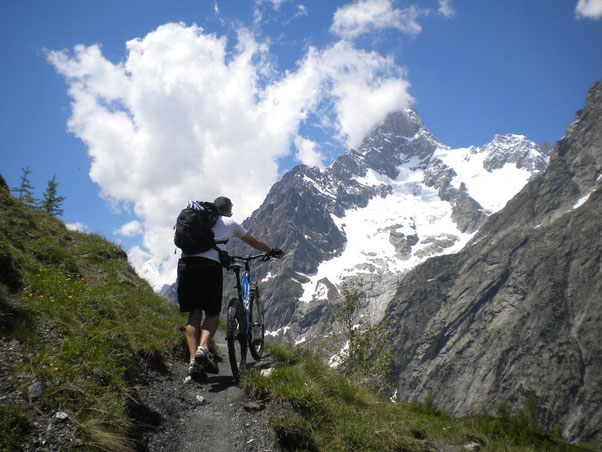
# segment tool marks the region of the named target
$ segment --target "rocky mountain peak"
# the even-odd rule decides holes
[[[526,169],[532,172],[541,172],[546,168],[549,158],[549,152],[528,139],[522,135],[508,134],[504,135],[495,135],[493,140],[476,151],[487,154],[483,166],[487,171],[491,172],[502,167],[508,163],[513,163],[519,169]]]
[[[452,159],[448,161],[444,154],[458,156],[466,150],[452,150],[440,142],[428,131],[414,108],[391,114],[374,128],[357,149],[348,149],[329,167],[322,170],[301,165],[294,168],[272,187],[265,201],[244,223],[249,231],[287,250],[287,258],[270,271],[270,278],[266,279],[266,301],[267,317],[273,331],[288,331],[287,335],[296,340],[312,331],[318,331],[328,318],[329,303],[336,299],[338,284],[350,278],[370,293],[366,313],[371,319],[378,320],[395,291],[395,282],[400,275],[432,256],[457,252],[467,243],[491,210],[485,209],[474,196],[486,196],[478,185],[493,186],[501,177],[497,168],[488,172],[482,165],[483,158],[474,160],[470,171],[477,171],[481,178],[475,186],[473,174],[467,172]],[[498,196],[505,202],[522,187],[518,182],[514,192],[507,190]],[[268,275],[260,268],[257,274],[260,279]],[[524,181],[532,174],[525,169]],[[234,242],[232,252],[239,253]],[[492,146],[489,153],[494,155],[496,151]]]
[[[421,130],[425,128],[423,123],[417,112],[412,108],[408,108],[402,111],[393,112],[388,115],[384,121],[379,124],[368,134],[366,138],[370,139],[376,136],[386,136],[391,137],[395,136],[399,137],[412,138]]]

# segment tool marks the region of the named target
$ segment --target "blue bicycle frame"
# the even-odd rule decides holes
[[[259,258],[263,258],[266,254],[261,254],[257,255],[244,257],[240,256],[231,256],[232,261],[236,263],[231,265],[231,268],[236,275],[237,283],[238,298],[242,303],[243,310],[244,334],[245,339],[250,340],[251,338],[250,323],[250,292],[251,288],[250,275],[250,261]],[[244,266],[236,262],[240,261],[244,262]],[[241,277],[241,269],[243,271]]]
[[[231,300],[228,309],[226,338],[228,345],[228,351],[230,363],[235,381],[246,371],[246,359],[247,349],[250,348],[251,354],[256,360],[260,359],[263,352],[263,337],[264,333],[263,318],[263,309],[260,302],[257,284],[251,283],[250,266],[250,261],[259,258],[269,260],[265,253],[259,255],[243,257],[239,256],[231,256],[232,263],[230,267],[236,275],[238,297]],[[252,325],[259,327],[260,335],[256,337],[252,335],[257,334]],[[257,319],[252,317],[257,314]],[[259,311],[255,312],[256,307]]]
[[[250,313],[249,308],[250,278],[250,270],[245,267],[243,275],[238,286],[239,294],[239,300],[242,300],[243,310],[244,315],[245,337],[250,341],[249,321],[249,317]],[[247,265],[248,268],[248,262]]]

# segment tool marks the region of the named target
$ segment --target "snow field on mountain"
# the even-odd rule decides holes
[[[441,201],[436,190],[423,185],[423,171],[412,169],[415,162],[411,162],[399,168],[400,173],[396,180],[392,180],[372,170],[363,178],[355,178],[362,184],[377,185],[385,182],[393,188],[393,193],[385,198],[375,196],[365,208],[348,210],[344,218],[332,217],[338,228],[346,234],[347,242],[342,255],[321,263],[316,274],[308,275],[311,280],[303,285],[304,293],[300,300],[308,303],[315,298],[323,298],[326,287],[318,282],[326,277],[334,286],[340,284],[344,278],[359,274],[379,273],[388,272],[397,273],[409,270],[432,255],[458,252],[473,235],[460,233],[451,218],[451,205],[447,202]],[[411,255],[403,257],[399,255],[390,239],[392,229],[407,236],[417,235],[419,242],[412,247]],[[434,252],[430,250],[433,246],[431,239],[448,238],[453,235],[457,240],[451,247]]]
[[[507,164],[501,168],[489,172],[484,169],[484,162],[490,153],[484,152],[476,152],[474,147],[470,148],[448,149],[440,148],[435,151],[432,159],[439,159],[446,165],[454,169],[457,174],[452,181],[452,185],[458,189],[463,181],[470,196],[478,202],[482,207],[490,212],[495,212],[504,207],[507,202],[522,189],[532,174],[528,169],[519,169],[513,164]]]

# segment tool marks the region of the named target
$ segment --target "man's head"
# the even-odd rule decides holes
[[[216,206],[219,214],[227,216],[231,214],[231,210],[233,205],[230,199],[222,196],[215,199],[214,203]]]

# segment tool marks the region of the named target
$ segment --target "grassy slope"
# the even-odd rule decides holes
[[[68,231],[61,221],[25,206],[0,188],[0,333],[7,339],[17,340],[24,352],[24,360],[12,369],[17,374],[28,374],[44,384],[43,395],[31,406],[25,400],[16,407],[0,401],[0,415],[12,417],[14,425],[26,424],[20,431],[27,431],[27,423],[32,421],[32,408],[41,412],[60,409],[75,412],[85,448],[112,438],[118,444],[131,428],[128,403],[131,386],[142,377],[145,366],[160,365],[163,353],[174,349],[183,340],[177,328],[183,324],[177,308],[168,304],[155,294],[146,282],[137,276],[127,262],[127,256],[122,249],[97,235]],[[19,429],[15,432],[3,430],[0,436],[0,450],[19,440]]]
[[[589,448],[570,445],[537,430],[534,421],[535,417],[534,405],[511,415],[503,405],[495,417],[485,415],[457,418],[434,406],[430,400],[410,403],[394,403],[366,386],[356,384],[329,368],[322,359],[302,349],[279,346],[267,348],[278,364],[270,376],[262,376],[256,369],[248,372],[242,383],[252,395],[283,405],[287,409],[273,420],[273,428],[280,443],[285,450],[353,451],[396,451],[467,450],[464,446],[478,444],[474,450],[505,451],[539,451],[544,450],[567,451],[594,450]]]
[[[164,302],[131,268],[122,249],[97,235],[68,231],[61,221],[24,206],[0,187],[0,335],[4,341],[17,341],[23,360],[11,364],[11,373],[28,375],[44,383],[42,397],[31,403],[27,401],[27,384],[19,388],[22,395],[15,404],[0,400],[0,417],[4,421],[0,436],[0,450],[14,450],[26,439],[35,413],[52,412],[61,409],[74,413],[82,442],[63,446],[63,450],[78,449],[127,450],[132,427],[129,409],[133,385],[143,380],[146,367],[161,365],[163,357],[182,346],[183,336],[178,330],[184,320],[175,307]],[[366,387],[356,385],[329,369],[321,359],[299,350],[277,347],[270,350],[279,362],[273,374],[267,378],[252,370],[242,383],[250,393],[267,399],[281,407],[272,424],[279,442],[286,450],[428,450],[458,447],[475,440],[489,450],[571,450],[568,446],[535,431],[525,413],[495,419],[483,416],[463,419],[454,418],[425,402],[411,404],[391,403]]]

